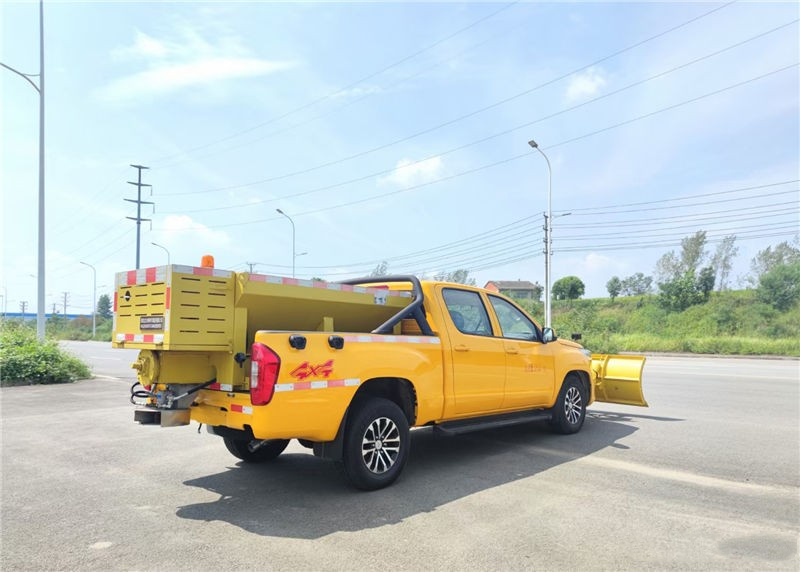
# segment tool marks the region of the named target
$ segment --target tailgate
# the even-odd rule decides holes
[[[592,370],[595,376],[595,401],[647,407],[648,405],[643,395],[642,386],[642,373],[646,358],[642,356],[592,354]]]

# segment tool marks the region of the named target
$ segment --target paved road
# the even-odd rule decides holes
[[[127,399],[128,383],[104,377],[62,386],[3,388],[2,392],[2,570],[216,570],[293,569],[402,570],[533,569],[678,569],[797,570],[800,511],[800,363],[796,361],[651,357],[645,370],[649,409],[595,404],[581,434],[557,437],[538,424],[443,438],[427,430],[414,431],[410,463],[396,486],[369,494],[350,490],[331,464],[311,457],[295,442],[273,465],[243,466],[226,452],[221,440],[191,427],[166,429],[135,426]],[[93,358],[96,373],[132,375],[125,365]],[[80,350],[104,358],[90,343]]]

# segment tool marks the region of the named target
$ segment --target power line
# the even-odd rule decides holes
[[[84,210],[84,216],[74,219],[68,219],[60,224],[56,225],[52,231],[57,236],[73,231],[75,227],[95,214],[89,210]],[[96,193],[89,198],[87,202],[92,203],[96,203],[97,199],[99,198],[109,190],[113,184],[116,184],[117,180],[128,167],[126,166],[124,170],[119,170],[118,174]]]
[[[664,76],[753,41],[797,23],[800,19],[795,20],[708,54],[609,92],[555,112],[470,142],[460,145],[401,166],[375,172],[344,181],[278,197],[237,204],[184,211],[167,211],[166,215],[179,212],[187,214],[228,210],[239,208],[251,208],[255,205],[268,203],[313,194],[386,175],[421,164],[436,158],[441,158],[448,155],[531,126],[537,123],[547,120],[597,102]],[[199,191],[173,193],[177,195],[205,193],[213,193],[252,186],[273,180],[269,179],[256,182]]]
[[[218,192],[237,189],[280,180],[308,173],[354,159],[407,141],[464,120],[529,94],[585,70],[669,33],[733,4],[734,0],[672,28],[597,60],[533,87],[494,103],[453,119],[393,141],[338,159],[300,170],[247,183],[199,191],[163,194],[166,196],[173,196],[211,192]],[[532,125],[529,123],[516,128],[520,128]],[[704,57],[712,57],[714,53]],[[749,42],[757,38],[750,38]]]
[[[614,129],[618,128],[643,119],[704,99],[759,80],[798,66],[798,62],[794,63],[748,80],[693,98],[666,108],[661,109],[645,115],[637,117],[633,119],[611,125],[595,131],[551,145],[546,149],[550,149],[568,144]]]
[[[681,246],[681,241],[674,242],[664,242],[642,243],[632,244],[608,245],[600,247],[591,246],[560,249],[560,252],[614,251],[623,250],[636,250],[642,248]],[[798,229],[794,228],[793,230],[787,230],[782,232],[770,233],[748,236],[749,235],[741,236],[737,235],[737,240],[744,240],[796,235]],[[706,243],[717,243],[722,241],[725,237],[724,236],[711,239],[707,239]]]
[[[368,273],[377,263],[384,262],[399,263],[403,268],[412,266],[416,268],[439,266],[453,268],[476,259],[471,256],[462,256],[466,253],[472,254],[479,251],[492,250],[481,255],[481,259],[519,250],[518,245],[496,250],[495,245],[506,245],[511,239],[529,238],[533,239],[541,235],[541,228],[525,230],[487,242],[478,247],[468,248],[426,258],[410,260],[405,259],[414,258],[413,253],[395,257],[386,257],[380,260],[326,266],[300,267],[304,270],[322,271],[327,275],[347,275]],[[601,235],[593,234],[574,237],[559,237],[559,242],[570,240],[580,240],[590,242],[589,249],[602,247],[604,240],[640,239],[676,236],[674,230],[685,228],[697,229],[699,224],[695,223],[672,228],[672,232],[657,234],[643,234],[639,232]],[[742,226],[733,228],[713,229],[712,237],[731,232],[741,234],[764,231],[764,229],[781,230],[796,228],[796,225],[784,223],[773,223]],[[335,273],[324,272],[325,269],[334,269],[343,267],[353,269],[348,271]],[[559,249],[559,251],[571,251],[581,245],[576,245]],[[257,263],[268,267],[281,268],[284,266]],[[667,227],[659,230],[668,230]],[[537,243],[531,240],[532,245]]]
[[[516,0],[492,12],[425,47],[386,66],[343,87],[271,119],[212,142],[191,148],[160,159],[156,159],[151,162],[157,162],[205,148],[237,137],[273,123],[318,104],[335,96],[346,92],[359,84],[369,80],[422,54],[491,18],[518,3],[520,0]]]
[[[455,268],[462,268],[473,272],[531,259],[541,256],[541,247],[537,245],[524,249],[520,249],[516,255],[500,259],[494,258],[486,258],[469,261],[465,260]],[[571,252],[569,253],[620,250],[637,250],[641,248],[650,248],[680,246],[680,240],[671,242],[667,241],[641,244],[629,244],[611,248],[577,247],[573,249],[559,249],[554,252]],[[737,236],[737,240],[750,240],[775,237],[792,236],[796,232],[788,231],[769,233],[741,237]],[[722,236],[718,238],[714,237],[707,239],[707,243],[714,244],[722,241],[726,237]]]
[[[655,211],[678,209],[691,207],[742,201],[742,197],[735,197],[733,198],[718,199],[698,203],[694,203],[641,208],[632,209],[604,210],[598,209],[597,211],[589,213],[584,212],[580,213],[572,213],[572,216],[591,216],[615,214],[621,214],[634,212]],[[779,196],[788,194],[797,193],[798,189],[761,194],[759,198]]]
[[[736,188],[736,189],[691,195],[686,195],[674,198],[640,202],[625,203],[603,207],[593,207],[573,208],[567,210],[570,214],[581,211],[591,211],[595,213],[602,210],[625,207],[647,205],[686,200],[690,199],[729,194],[755,190],[799,182],[799,179],[793,179],[784,181],[755,186]],[[557,213],[563,213],[567,211],[554,211]]]
[[[612,224],[615,226],[648,226],[655,221],[682,220],[696,222],[702,222],[707,215],[724,215],[730,213],[746,211],[751,214],[757,212],[762,209],[782,206],[797,205],[797,201],[787,201],[784,202],[722,210],[705,213],[676,215],[677,216],[643,219],[626,219],[621,221],[607,220],[607,224]],[[566,229],[579,228],[596,228],[598,223],[593,222],[581,224],[569,224],[565,223],[559,226]],[[767,211],[765,212],[783,212],[782,211]]]
[[[310,124],[375,95],[376,91],[369,91],[359,96],[346,100],[342,104],[315,115],[307,119],[270,132],[261,136],[232,145],[219,150],[200,155],[194,155],[191,159],[201,159],[233,151],[240,148],[250,146],[260,141],[289,132],[300,127]],[[492,41],[497,37],[506,36],[511,31],[524,26],[525,22],[518,22],[517,24],[496,34],[453,55],[438,61],[433,64],[414,73],[379,87],[384,90],[390,89],[422,75],[442,65]],[[187,158],[157,167],[160,169],[184,162],[191,158]]]
[[[645,119],[738,88],[796,67],[799,63],[794,63],[766,73],[676,104],[608,126],[604,128],[548,146],[547,150],[583,139]],[[528,151],[520,154],[427,182],[364,198],[317,209],[295,213],[296,217],[319,213],[373,201],[391,196],[416,190],[478,172],[530,156]],[[279,217],[216,225],[207,225],[206,228],[220,228],[258,224],[278,219]]]
[[[594,233],[583,235],[569,235],[559,236],[559,241],[586,239],[601,239],[607,237],[616,237],[641,236],[639,233],[651,230],[677,230],[695,228],[700,224],[705,227],[709,227],[736,222],[742,222],[760,220],[773,220],[784,217],[791,216],[796,217],[800,209],[795,209],[792,211],[768,215],[741,217],[714,217],[718,220],[712,222],[711,219],[691,221],[689,224],[675,225],[664,225],[664,223],[657,223],[649,225],[646,229],[634,230],[628,232],[608,233],[602,234]],[[616,226],[613,221],[604,224],[615,228]]]
[[[643,234],[639,233],[632,233],[616,235],[607,235],[603,237],[590,235],[586,235],[579,237],[560,237],[559,242],[569,241],[588,242],[599,245],[606,241],[612,240],[631,239],[644,239],[675,236],[675,232],[668,232],[664,233],[647,233]],[[748,225],[734,228],[716,229],[710,229],[715,232],[734,233],[737,235],[747,232],[751,232],[756,230],[761,231],[768,228],[776,230],[784,230],[798,227],[795,223],[789,223],[785,222],[779,224],[775,222],[755,225]],[[695,224],[691,228],[697,228]]]

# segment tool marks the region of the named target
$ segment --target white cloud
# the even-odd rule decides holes
[[[131,99],[145,95],[162,95],[177,91],[183,88],[205,84],[212,84],[231,79],[264,75],[293,67],[289,62],[272,62],[263,60],[243,58],[212,58],[180,64],[160,66],[118,79],[102,89],[100,93],[103,98],[109,100],[120,100]]]
[[[379,86],[367,85],[369,86],[355,87],[348,89],[341,90],[333,94],[332,98],[357,98],[383,93],[384,90]]]
[[[187,88],[206,85],[218,87],[221,83],[235,79],[267,75],[294,67],[295,63],[288,61],[276,61],[257,58],[244,48],[237,37],[225,36],[213,43],[208,41],[193,29],[184,26],[180,31],[180,41],[162,40],[136,30],[133,45],[118,48],[112,52],[112,58],[121,61],[143,61],[146,69],[115,79],[98,91],[98,95],[102,100],[122,102],[147,97],[167,95]]]
[[[402,159],[398,161],[393,172],[379,179],[379,184],[403,187],[408,187],[429,182],[441,177],[443,173],[443,163],[440,157],[435,157],[430,159],[418,162],[408,159]]]
[[[573,101],[593,96],[604,86],[607,82],[602,69],[591,67],[583,72],[572,76],[566,91],[566,97],[569,101]]]

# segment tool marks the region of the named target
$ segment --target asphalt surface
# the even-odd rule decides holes
[[[69,345],[92,362],[97,378],[67,385],[3,388],[0,392],[2,472],[0,569],[7,570],[498,570],[653,569],[798,570],[800,523],[800,361],[651,357],[645,368],[645,392],[650,409],[594,404],[581,433],[571,436],[554,436],[541,423],[444,438],[424,429],[413,431],[411,459],[398,483],[387,489],[367,494],[350,489],[331,463],[313,457],[295,441],[275,463],[247,467],[228,454],[220,440],[192,426],[166,429],[135,425],[128,395],[131,355],[93,343]]]

